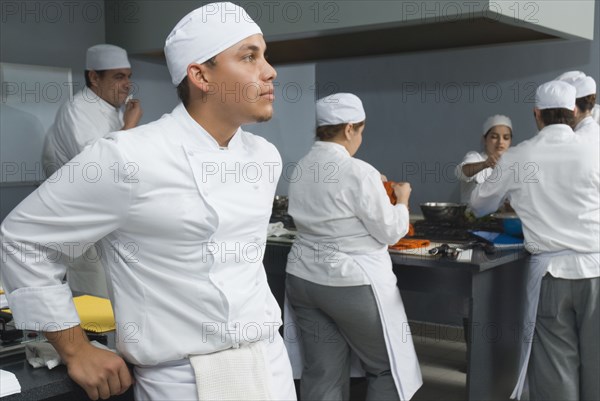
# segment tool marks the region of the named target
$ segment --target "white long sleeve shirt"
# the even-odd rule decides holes
[[[281,159],[275,147],[263,139],[240,129],[230,141],[228,148],[222,148],[187,112],[180,103],[173,112],[152,123],[99,140],[73,159],[20,204],[5,220],[2,226],[2,276],[17,327],[59,331],[79,323],[68,286],[60,282],[66,269],[55,250],[78,257],[87,247],[100,240],[102,259],[108,270],[110,293],[117,325],[117,347],[130,362],[141,365],[151,365],[184,358],[188,355],[210,353],[269,337],[280,324],[280,310],[268,286],[262,262],[267,230],[276,184],[281,172]]]
[[[493,169],[487,168],[470,177],[466,176],[462,171],[462,167],[467,164],[479,163],[487,160],[487,155],[484,153],[469,151],[465,156],[460,164],[455,168],[455,175],[460,181],[461,202],[469,202],[471,194],[477,185],[482,183],[493,174]]]
[[[43,152],[43,165],[46,172],[49,176],[82,151],[84,147],[93,143],[97,140],[112,132],[121,130],[123,126],[123,115],[121,111],[99,97],[88,87],[84,88],[74,95],[72,100],[63,104],[56,115],[54,123],[47,134]]]
[[[321,285],[342,286],[364,285],[370,283],[350,254],[363,254],[387,250],[387,245],[395,243],[408,232],[409,216],[407,206],[391,204],[382,183],[380,173],[366,162],[353,158],[343,146],[332,142],[317,141],[309,152],[297,165],[290,184],[288,213],[293,217],[298,230],[297,240],[288,258],[287,273]]]
[[[577,125],[574,130],[576,134],[585,135],[591,137],[588,139],[597,139],[600,135],[600,127],[598,123],[590,116],[588,116],[580,121]]]
[[[496,167],[497,172],[495,180],[489,179],[475,189],[471,198],[471,207],[477,215],[481,216],[495,211],[506,196],[522,221],[526,247],[532,254],[570,251],[568,255],[553,258],[547,271],[555,277],[573,279],[600,277],[599,253],[600,249],[600,148],[598,139],[594,140],[575,134],[569,126],[558,124],[545,127],[533,138],[507,150]]]

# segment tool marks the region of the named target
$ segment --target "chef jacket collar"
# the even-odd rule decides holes
[[[552,124],[544,127],[538,132],[538,135],[542,135],[546,136],[550,135],[554,137],[566,137],[564,138],[570,137],[575,138],[575,134],[573,130],[569,125],[563,124]]]
[[[120,107],[116,107],[106,101],[97,95],[93,90],[86,86],[83,89],[83,93],[85,101],[89,103],[98,103],[103,110],[112,113],[119,112]]]
[[[219,150],[223,149],[212,135],[205,130],[202,126],[191,117],[184,105],[181,103],[173,110],[173,115],[180,123],[184,125],[186,136],[190,137],[194,146],[204,148],[208,147],[210,149],[215,150]],[[243,146],[241,136],[242,129],[240,127],[232,137],[226,149],[231,150],[239,149]]]
[[[320,140],[315,142],[315,146],[325,149],[334,151],[345,156],[351,157],[351,156],[348,151],[343,145],[334,142],[324,141],[320,141]]]

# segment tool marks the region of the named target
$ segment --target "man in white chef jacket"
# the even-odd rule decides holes
[[[281,323],[279,308],[268,286],[262,260],[273,197],[282,168],[280,155],[272,144],[239,128],[243,124],[268,120],[273,114],[273,82],[277,74],[265,58],[266,46],[260,29],[242,8],[230,3],[212,3],[192,11],[179,22],[167,38],[164,50],[173,84],[177,87],[182,103],[159,120],[126,132],[117,132],[95,142],[72,160],[80,165],[96,162],[99,173],[93,181],[75,173],[72,180],[47,181],[8,216],[2,226],[2,275],[17,326],[45,331],[67,366],[69,374],[94,399],[122,393],[132,384],[132,378],[121,356],[92,347],[83,334],[68,286],[60,282],[66,268],[51,252],[67,242],[80,255],[87,244],[99,241],[111,284],[109,288],[117,327],[117,348],[123,358],[135,366],[135,396],[137,400],[296,399],[290,363],[278,329]]]
[[[599,297],[600,275],[600,201],[599,140],[576,134],[572,129],[576,116],[576,88],[564,82],[552,81],[539,87],[536,94],[535,120],[540,130],[536,136],[507,151],[496,168],[498,179],[487,181],[476,188],[471,197],[472,209],[480,216],[495,211],[506,196],[522,221],[526,247],[533,254],[530,268],[529,301],[525,306],[529,324],[535,322],[534,338],[525,338],[520,377],[512,397],[521,397],[526,375],[529,380],[530,400],[585,400],[600,399],[600,354],[598,343],[600,332],[600,301]]]
[[[575,124],[574,131],[578,134],[583,135],[587,135],[597,139],[600,135],[600,126],[593,116],[593,112],[596,105],[596,82],[592,77],[586,76],[583,72],[577,71],[571,71],[561,75],[557,79],[568,83],[575,87],[576,91],[576,100],[577,114],[575,117]]]
[[[75,94],[71,100],[62,105],[57,114],[53,125],[47,134],[42,159],[45,173],[48,177],[82,151],[84,147],[89,145],[111,132],[130,129],[136,127],[142,115],[142,110],[138,100],[130,100],[125,104],[131,88],[131,68],[126,51],[119,47],[107,44],[100,44],[88,48],[86,55],[86,69],[85,73],[86,85],[82,90]],[[108,298],[107,282],[96,246],[91,246],[82,257],[75,258],[71,255],[66,255],[70,268],[67,273],[67,280],[74,291]],[[68,179],[61,174],[51,178],[53,180]],[[96,172],[85,170],[92,176]],[[125,105],[124,112],[120,108]]]

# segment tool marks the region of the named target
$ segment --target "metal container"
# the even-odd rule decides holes
[[[272,215],[275,217],[282,217],[286,215],[287,215],[288,205],[288,198],[289,197],[285,196],[276,195],[274,198],[272,210]]]
[[[430,222],[449,223],[459,223],[463,221],[465,217],[465,213],[467,206],[466,204],[435,202],[428,202],[419,205],[425,219]]]

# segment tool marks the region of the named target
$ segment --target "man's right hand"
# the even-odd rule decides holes
[[[67,367],[69,376],[74,381],[83,388],[91,400],[104,399],[124,393],[132,384],[133,380],[130,372],[124,360],[113,352],[97,348],[91,345],[80,326],[76,326],[72,328],[57,332],[45,333],[48,340],[56,349]]]
[[[143,114],[143,110],[142,110],[140,101],[137,99],[132,99],[126,103],[123,117],[124,123],[123,129],[125,130],[135,128],[138,124]]]
[[[96,400],[99,398],[106,399],[114,395],[119,395],[125,392],[132,384],[132,376],[124,360],[113,352],[97,348],[90,344],[68,360],[64,361],[68,369],[69,376],[86,391],[89,398]]]

